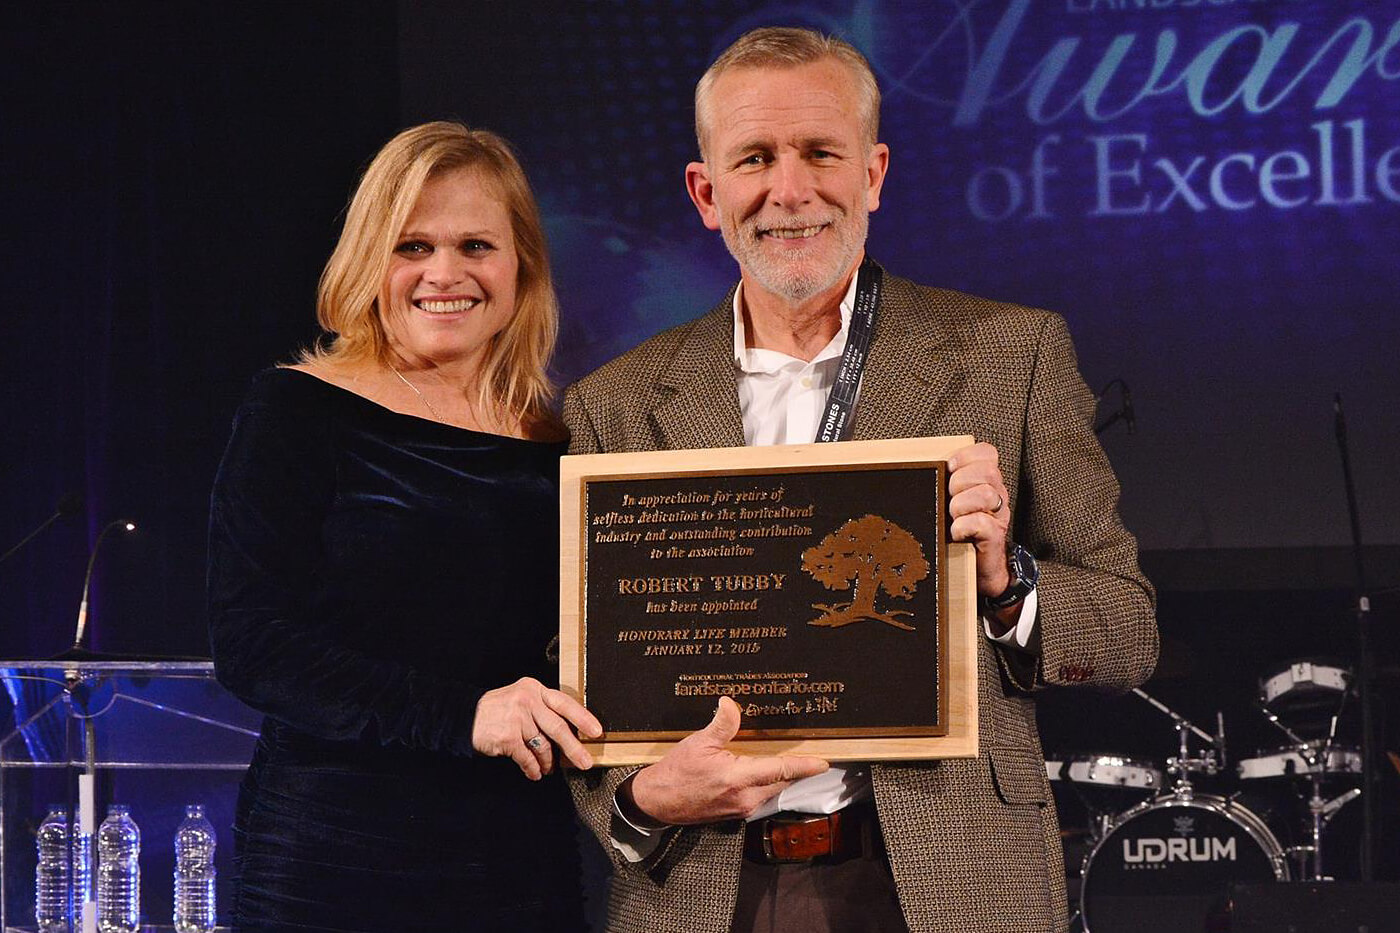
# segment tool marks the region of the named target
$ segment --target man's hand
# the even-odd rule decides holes
[[[822,773],[830,766],[825,760],[804,756],[746,757],[733,754],[725,748],[739,730],[741,716],[739,706],[728,696],[721,697],[712,723],[683,739],[658,762],[638,771],[632,783],[632,801],[643,813],[659,822],[669,824],[697,824],[744,817],[798,779]]]
[[[977,590],[980,595],[994,597],[1004,592],[1011,583],[1007,562],[1007,544],[1011,518],[1008,494],[998,467],[998,451],[990,443],[978,443],[955,451],[948,459],[951,526],[952,540],[973,543],[976,549]],[[1011,607],[1018,613],[1020,607]]]
[[[529,779],[536,780],[551,772],[555,764],[555,745],[576,768],[587,769],[593,765],[592,757],[574,735],[571,724],[587,737],[594,738],[602,734],[601,723],[576,700],[558,690],[548,688],[534,678],[524,677],[510,685],[484,693],[478,702],[472,733],[472,745],[483,756],[509,756]]]

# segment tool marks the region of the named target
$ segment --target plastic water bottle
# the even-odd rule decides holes
[[[107,815],[97,832],[98,863],[97,868],[97,921],[99,933],[137,933],[139,928],[140,878],[139,865],[140,833],[126,806],[115,804],[109,807]]]
[[[81,826],[75,824],[72,840],[73,913],[75,930],[81,926],[81,915],[83,904],[91,898],[92,849],[93,834],[81,832]]]
[[[37,926],[40,933],[68,933],[69,860],[68,849],[68,821],[66,812],[61,806],[53,805],[40,825],[36,837],[37,856],[35,909]]]
[[[205,816],[203,806],[199,804],[186,806],[186,817],[178,828],[175,837],[174,908],[174,925],[177,933],[206,933],[214,929],[216,920],[214,851],[216,846],[215,828]]]

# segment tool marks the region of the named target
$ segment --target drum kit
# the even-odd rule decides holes
[[[1328,881],[1328,823],[1361,792],[1361,752],[1336,742],[1337,727],[1352,681],[1348,670],[1320,660],[1300,660],[1261,678],[1258,709],[1286,738],[1288,743],[1239,761],[1234,770],[1243,790],[1226,796],[1197,791],[1194,777],[1223,775],[1228,770],[1223,717],[1217,712],[1216,733],[1211,735],[1142,690],[1133,691],[1171,719],[1177,734],[1176,753],[1166,760],[1165,773],[1155,762],[1108,754],[1047,757],[1046,766],[1061,806],[1072,895],[1076,864],[1079,868],[1077,928],[1087,933],[1169,933],[1223,928],[1230,885],[1287,880]],[[1269,806],[1282,800],[1290,806]]]

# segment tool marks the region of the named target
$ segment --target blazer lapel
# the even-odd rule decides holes
[[[923,299],[911,284],[903,279],[887,277],[888,287],[881,306],[857,404],[853,440],[939,434],[937,423],[943,408],[943,400],[961,366],[949,343],[949,337],[939,318],[940,310],[934,303]]]
[[[939,317],[944,311],[907,281],[890,275],[867,362],[857,407],[853,440],[938,434],[945,396],[962,368]],[[697,321],[658,381],[672,393],[653,409],[652,416],[667,449],[743,446],[744,438],[733,358],[733,289],[722,303]]]
[[[697,321],[677,351],[670,367],[660,375],[659,382],[673,393],[654,408],[653,418],[667,449],[690,449],[744,446],[744,439],[733,358],[733,292],[732,288],[724,302]]]

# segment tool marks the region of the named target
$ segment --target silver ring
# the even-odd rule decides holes
[[[992,514],[996,514],[1002,509],[1005,504],[1005,500],[999,492],[998,494],[998,499],[997,503],[992,510]]]
[[[541,734],[537,734],[537,735],[527,740],[525,744],[533,751],[539,750],[544,744],[544,740]]]

